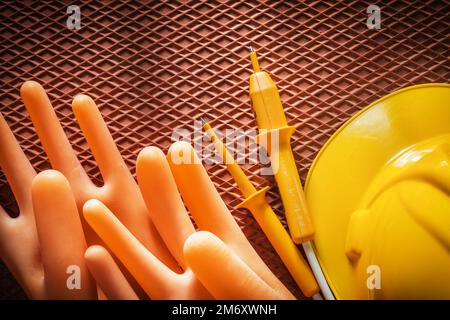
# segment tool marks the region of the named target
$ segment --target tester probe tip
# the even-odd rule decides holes
[[[257,55],[253,47],[249,47],[249,54],[252,64],[252,65],[254,72],[259,72],[260,70]]]

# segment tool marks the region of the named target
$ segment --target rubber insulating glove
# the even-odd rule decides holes
[[[94,103],[80,103],[78,108],[76,101],[92,101],[88,96],[80,95],[75,99],[73,109],[88,143],[100,168],[104,183],[102,187],[97,187],[89,178],[76,156],[64,132],[47,95],[42,86],[34,81],[26,81],[20,89],[21,95],[43,147],[49,159],[53,169],[60,171],[69,180],[88,245],[101,244],[101,241],[85,222],[81,214],[83,204],[89,199],[95,198],[100,200],[116,211],[121,213],[120,219],[141,243],[174,271],[179,272],[180,268],[169,252],[152,223],[136,182],[122,159],[101,115]],[[11,220],[5,213],[3,219],[3,228],[0,237],[4,240],[1,244],[1,255],[16,278],[23,287],[30,298],[44,298],[42,287],[34,282],[42,282],[42,276],[33,276],[40,263],[39,241],[37,237],[30,192],[32,180],[36,174],[23,153],[3,118],[1,118],[1,141],[0,148],[1,165],[10,183],[22,214],[17,219]],[[130,275],[125,274],[141,298],[146,296]],[[12,241],[13,233],[23,241]]]
[[[15,197],[19,210],[19,216],[12,218],[0,206],[0,256],[24,290],[28,297],[35,299],[97,299],[97,294],[95,283],[87,269],[84,257],[86,242],[76,204],[69,183],[62,174],[54,170],[47,170],[37,174],[26,157],[2,115],[0,113],[0,165],[6,176]],[[70,272],[73,272],[82,286],[73,288],[70,283]]]
[[[133,299],[144,296],[134,278],[152,298],[247,298],[292,299],[292,295],[264,264],[244,236],[215,189],[201,164],[188,164],[174,165],[172,160],[167,161],[158,148],[144,149],[138,161],[138,177],[141,186],[140,190],[120,155],[95,103],[87,95],[78,95],[73,102],[73,110],[82,130],[98,164],[105,183],[100,188],[93,184],[78,161],[43,88],[35,82],[29,81],[22,86],[21,94],[45,150],[53,167],[63,173],[70,183],[66,191],[72,189],[75,202],[80,213],[84,204],[84,216],[104,241],[100,240],[82,217],[81,221],[88,244],[93,245],[85,253],[85,258],[92,274],[103,291],[100,295],[113,299]],[[46,297],[38,284],[44,277],[32,276],[42,254],[36,230],[32,233],[34,215],[26,213],[22,215],[30,232],[25,233],[23,226],[16,228],[16,238],[24,241],[11,241],[8,232],[1,232],[5,244],[1,255],[31,297],[40,298]],[[6,173],[13,169],[4,169],[13,188],[22,212],[30,212],[30,184],[35,174],[29,162],[18,175]],[[18,145],[16,141],[16,148],[9,148],[7,143],[2,143],[2,167],[11,167],[17,171],[17,153]],[[178,195],[177,186],[198,226],[204,232],[195,232],[186,212]],[[193,151],[188,145],[179,143],[170,148],[189,154]],[[106,249],[100,245],[105,243],[122,263],[118,266],[116,261]],[[186,186],[185,179],[194,183],[194,195]],[[147,188],[165,190],[148,196]],[[202,211],[198,209],[198,200],[211,199],[205,202]],[[152,181],[165,181],[167,189],[162,188],[163,182],[152,186]],[[55,210],[42,204],[39,210]],[[130,264],[130,257],[140,258]],[[221,276],[215,272],[220,267],[222,271]],[[22,163],[27,162],[22,152]],[[4,121],[3,128],[9,129]],[[231,277],[236,281],[227,281]],[[51,222],[44,219],[44,224]]]
[[[148,147],[142,150],[137,159],[137,174],[139,185],[153,221],[170,251],[183,270],[182,274],[174,272],[144,247],[140,243],[107,206],[97,200],[90,200],[84,206],[84,217],[152,299],[294,299],[292,295],[263,262],[247,240],[217,191],[191,146],[185,142],[176,142],[170,148],[167,157],[158,147]],[[121,289],[122,284],[112,285],[110,279],[106,279],[106,286]],[[185,204],[190,213],[200,231],[197,232],[186,210]],[[95,257],[98,261],[103,260],[90,252],[88,251],[88,261]],[[97,279],[99,286],[103,288],[101,279]],[[120,295],[120,290],[115,295]]]

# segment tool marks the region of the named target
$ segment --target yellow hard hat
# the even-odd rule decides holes
[[[341,299],[450,299],[450,84],[425,84],[409,87],[392,93],[370,105],[355,115],[334,134],[321,150],[310,169],[305,187],[306,197],[316,230],[314,249],[325,277],[336,298]]]

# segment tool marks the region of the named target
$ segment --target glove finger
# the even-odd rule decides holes
[[[166,298],[169,292],[176,290],[177,282],[177,274],[172,271],[143,246],[106,206],[98,200],[93,199],[86,202],[83,208],[83,213],[86,220],[89,224],[105,243],[108,247],[127,269],[151,299],[162,299]]]
[[[118,175],[123,173],[128,174],[128,169],[122,158],[116,145],[108,129],[98,108],[92,98],[86,95],[81,94],[74,97],[72,105],[73,111],[87,141],[99,168],[105,182]]]
[[[30,189],[32,181],[36,174],[30,163],[20,147],[4,118],[0,112],[0,166],[4,172],[20,210],[24,214],[28,214],[32,212],[31,207],[31,200]]]
[[[108,300],[138,300],[138,297],[114,260],[107,250],[103,247],[99,245],[93,245],[88,248],[85,253],[85,259],[91,273],[95,279],[97,284],[101,289]]]
[[[184,250],[185,257],[188,265],[201,282],[216,299],[269,300],[278,299],[282,299],[281,295],[273,289],[264,281],[225,244],[217,237],[210,232],[200,231],[190,236],[185,243]],[[217,273],[220,269],[220,274]]]
[[[48,156],[53,168],[60,171],[70,181],[72,186],[77,186],[82,185],[85,190],[87,185],[93,186],[85,171],[78,160],[64,132],[48,97],[43,87],[38,83],[34,81],[27,81],[22,86],[20,91],[21,96],[45,151]]]
[[[44,276],[47,298],[52,299],[97,299],[95,284],[87,268],[84,258],[84,253],[86,249],[86,242],[75,200],[68,181],[60,172],[53,170],[48,170],[42,172],[35,177],[32,184],[31,191],[42,262],[44,270]]]
[[[196,231],[187,213],[164,153],[158,147],[147,147],[140,152],[137,161],[137,176],[140,188],[151,217],[161,236],[172,254],[176,259],[183,269],[186,269],[183,252],[183,246],[187,238]]]

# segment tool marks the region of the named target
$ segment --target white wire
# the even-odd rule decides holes
[[[323,298],[321,294],[319,293],[317,293],[312,296],[313,300],[323,300]]]
[[[310,240],[302,244],[304,250],[309,263],[323,295],[326,300],[334,300],[334,297],[331,291],[325,278],[313,249]],[[315,300],[314,296],[313,297]]]

